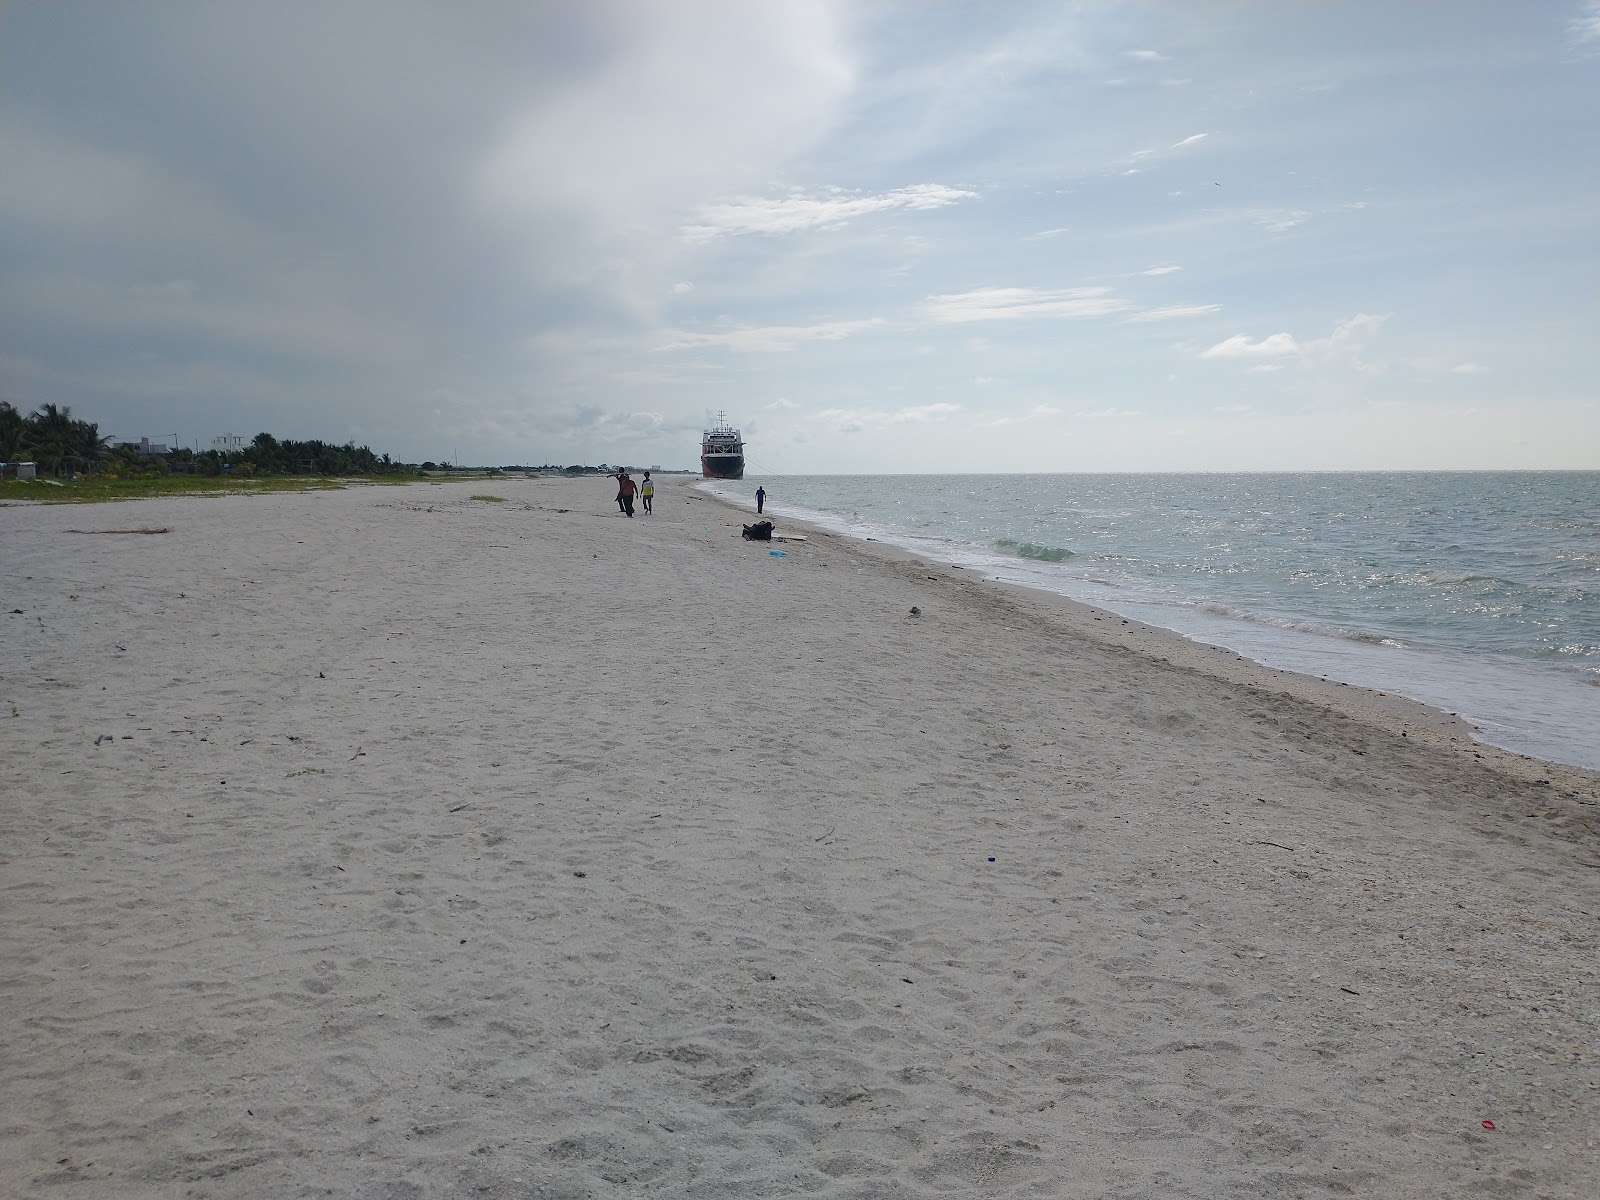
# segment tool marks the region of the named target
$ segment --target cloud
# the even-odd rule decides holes
[[[1569,25],[1569,33],[1575,43],[1584,48],[1600,43],[1600,0],[1587,0]]]
[[[1058,290],[1046,290],[1026,288],[984,288],[967,292],[928,296],[923,306],[924,312],[937,321],[950,323],[1047,317],[1083,318],[1101,316],[1123,311],[1131,307],[1129,301],[1110,295],[1110,289],[1101,286]]]
[[[777,410],[785,410],[798,408],[798,406],[794,401],[781,397],[764,406],[768,409]]]
[[[756,234],[778,235],[810,229],[837,227],[859,217],[896,210],[927,211],[978,198],[977,193],[935,183],[918,184],[875,195],[832,189],[822,194],[793,193],[780,198],[739,197],[731,200],[703,206],[698,213],[698,223],[685,226],[681,232],[689,242],[707,242],[721,236]]]
[[[1237,404],[1233,405],[1214,406],[1211,411],[1220,414],[1241,414],[1251,411],[1251,406],[1246,404]]]
[[[1146,276],[1160,276],[1177,272],[1183,268],[1176,266],[1161,266],[1147,269],[1140,273]]]
[[[833,426],[836,432],[849,434],[862,432],[870,428],[879,429],[914,423],[936,423],[961,410],[961,406],[949,403],[938,402],[916,406],[907,406],[894,410],[828,408],[817,413],[816,420]]]
[[[1072,414],[1075,419],[1098,420],[1109,420],[1133,418],[1143,416],[1142,410],[1121,409],[1115,406],[1111,406],[1104,409],[1079,411]]]
[[[1289,333],[1278,333],[1255,342],[1245,335],[1235,335],[1211,347],[1200,354],[1201,359],[1232,358],[1252,358],[1299,355],[1302,348]]]
[[[713,347],[719,347],[746,352],[772,352],[792,350],[806,343],[822,341],[838,341],[871,328],[883,326],[887,323],[880,317],[853,321],[822,323],[805,326],[774,326],[752,327],[709,332],[686,330],[669,330],[654,348],[665,351]]]
[[[1140,323],[1180,318],[1190,316],[1207,314],[1221,311],[1222,306],[1218,304],[1206,304],[1202,305],[1174,305],[1144,311],[1125,318],[1131,322]]]
[[[1167,56],[1155,50],[1149,49],[1127,51],[1127,57],[1138,61],[1155,62],[1167,61]]]
[[[1175,149],[1197,143],[1207,138],[1209,134],[1204,132],[1191,135],[1177,142],[1172,144],[1171,148]]]
[[[1387,320],[1387,315],[1359,314],[1335,326],[1333,332],[1326,338],[1298,341],[1288,332],[1280,332],[1256,341],[1245,335],[1235,335],[1201,352],[1201,359],[1297,359],[1304,363],[1343,363],[1358,370],[1369,369],[1362,359],[1362,350]],[[1277,369],[1270,366],[1252,369]]]
[[[695,286],[692,282],[682,281],[674,284],[671,290],[674,295],[682,295],[687,294],[693,291]]]
[[[1486,368],[1474,362],[1463,362],[1449,369],[1452,373],[1465,375],[1485,373]]]
[[[1255,213],[1251,218],[1254,222],[1272,232],[1284,232],[1303,223],[1314,214],[1306,210],[1280,210],[1282,211]]]

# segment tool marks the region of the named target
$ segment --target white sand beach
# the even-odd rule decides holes
[[[515,480],[0,510],[0,914],[0,1194],[9,1197],[1005,1197],[1592,1197],[1600,1193],[1600,778],[1474,744],[1459,724],[1402,700],[1277,672],[1096,612],[820,533],[777,547],[738,539],[742,514],[674,479],[649,517],[621,518],[605,479]]]

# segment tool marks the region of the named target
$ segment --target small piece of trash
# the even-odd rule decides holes
[[[908,614],[913,617],[920,617],[921,611],[918,606],[912,606]]]
[[[768,551],[770,556],[781,557],[785,557],[786,553],[785,551],[773,549]]]
[[[987,857],[987,861],[991,863],[996,862],[996,858],[993,856]]]
[[[1481,1122],[1481,1126],[1486,1130],[1493,1131],[1497,1128],[1493,1120],[1486,1119]]]

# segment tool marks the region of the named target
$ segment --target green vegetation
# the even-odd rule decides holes
[[[25,500],[50,503],[84,503],[152,498],[177,495],[210,495],[305,491],[342,488],[348,481],[317,477],[277,477],[250,479],[227,476],[177,475],[140,475],[124,477],[106,472],[80,476],[71,480],[38,479],[25,481],[9,480],[0,481],[0,500]],[[409,480],[384,477],[365,481],[376,483],[403,483]]]
[[[124,444],[113,447],[95,423],[73,419],[69,408],[46,404],[26,417],[12,404],[0,400],[0,462],[33,461],[40,477],[35,480],[0,480],[0,498],[54,502],[88,502],[172,495],[304,490],[338,487],[353,477],[370,482],[408,482],[420,474],[419,469],[350,443],[340,446],[318,441],[279,440],[269,433],[259,433],[249,445],[230,453]]]
[[[505,498],[500,496],[487,494],[475,494],[469,497],[473,500],[496,503],[500,503],[504,502]]]

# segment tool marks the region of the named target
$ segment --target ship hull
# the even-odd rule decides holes
[[[744,470],[743,454],[719,454],[717,455],[702,455],[702,469],[704,478],[738,480],[743,478]]]

